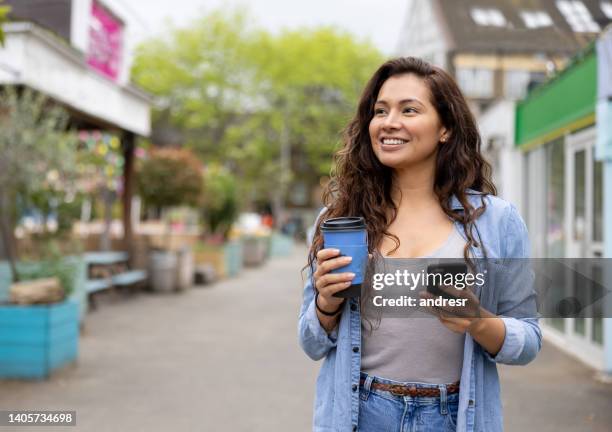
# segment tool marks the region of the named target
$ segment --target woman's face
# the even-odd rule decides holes
[[[383,165],[396,169],[406,168],[429,161],[435,164],[435,159],[438,143],[447,139],[446,130],[442,125],[436,110],[430,101],[431,97],[430,90],[421,78],[413,74],[394,75],[386,80],[380,90],[374,108],[374,115],[369,126],[369,132],[373,150],[379,160]]]

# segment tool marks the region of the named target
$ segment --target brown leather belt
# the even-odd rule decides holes
[[[417,387],[414,385],[400,385],[372,382],[371,388],[390,392],[395,395],[401,396],[422,397],[440,397],[440,388],[427,388]],[[447,394],[451,394],[459,392],[459,380],[458,382],[446,385]],[[360,382],[363,386],[365,380],[361,379]]]

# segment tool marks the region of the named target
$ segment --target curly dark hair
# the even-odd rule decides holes
[[[481,140],[475,120],[464,97],[454,79],[445,71],[418,58],[402,57],[389,60],[379,67],[367,84],[361,96],[356,113],[344,131],[342,148],[334,155],[334,166],[332,177],[323,194],[323,201],[326,207],[317,224],[309,254],[307,267],[314,271],[317,252],[323,248],[323,239],[320,228],[321,222],[329,218],[345,216],[363,216],[367,223],[369,253],[376,255],[384,235],[390,237],[396,245],[390,254],[400,246],[400,238],[388,232],[387,227],[396,219],[398,209],[391,196],[393,174],[392,169],[382,164],[373,151],[368,126],[374,115],[374,106],[383,83],[392,76],[404,74],[413,74],[421,78],[431,92],[431,103],[435,108],[442,124],[451,133],[444,146],[438,146],[434,184],[434,191],[444,212],[453,220],[462,224],[468,240],[464,250],[464,258],[471,264],[469,250],[471,246],[479,246],[473,234],[474,222],[485,209],[484,195],[496,195],[496,189],[491,180],[491,167],[481,154]],[[481,206],[475,209],[467,199],[467,188],[481,192]],[[451,210],[451,198],[454,194],[465,209],[462,213]]]

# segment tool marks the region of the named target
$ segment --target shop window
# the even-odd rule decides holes
[[[574,218],[574,226],[573,239],[577,242],[585,242],[586,226],[586,208],[585,204],[586,182],[585,162],[586,150],[580,150],[575,153],[574,164]]]
[[[597,344],[603,345],[603,303],[602,299],[606,298],[601,284],[594,284],[593,291],[593,306],[592,341]],[[592,280],[597,281],[603,281],[603,269],[599,266],[595,266],[593,269],[593,276]]]
[[[543,146],[527,152],[525,159],[524,206],[525,212],[524,216],[527,224],[532,248],[532,257],[537,258],[543,258],[547,256],[546,239],[547,224],[546,223],[546,206],[544,205],[547,201],[546,190],[546,147]]]
[[[603,162],[595,160],[594,156],[595,152],[592,152],[593,156],[593,201],[592,236],[593,242],[603,242]]]
[[[572,285],[573,293],[573,297],[576,298],[581,305],[590,305],[591,291],[591,287],[584,284],[584,276],[578,272],[579,270],[585,271],[581,268],[576,266],[576,271],[572,272],[573,276]],[[578,315],[574,319],[574,332],[582,336],[586,336],[586,322],[585,313],[581,310]]]
[[[563,139],[560,139],[546,145],[546,195],[547,199],[546,218],[546,256],[552,258],[560,258],[565,256],[564,220],[565,198],[565,156]]]

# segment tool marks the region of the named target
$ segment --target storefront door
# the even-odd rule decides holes
[[[602,162],[594,160],[595,129],[593,128],[566,137],[565,160],[566,173],[565,220],[566,258],[594,258],[603,256],[603,189]],[[583,350],[583,354],[594,359],[603,359],[602,344],[602,318],[592,318],[592,313],[584,313],[583,315],[565,320],[565,332],[572,341]],[[584,304],[591,305],[601,294],[597,285],[583,282],[576,282],[572,272],[568,272],[568,294],[577,298]],[[588,277],[595,278],[601,269],[593,266],[587,266]]]

